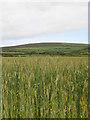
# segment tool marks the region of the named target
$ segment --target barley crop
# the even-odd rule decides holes
[[[87,118],[88,116],[88,65],[88,58],[86,57],[67,57],[53,56],[55,57],[47,56],[32,56],[30,57],[3,57],[2,64],[2,118]]]

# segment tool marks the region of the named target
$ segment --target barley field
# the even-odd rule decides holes
[[[41,56],[21,57],[3,57],[2,60],[2,118],[87,118],[88,116],[88,106],[87,108],[88,102],[88,58],[86,57],[67,57],[53,56],[46,55],[48,56]]]

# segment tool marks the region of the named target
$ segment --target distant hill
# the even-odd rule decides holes
[[[90,48],[87,44],[82,44],[66,43],[37,43],[33,44],[28,44],[15,46],[7,47],[3,47],[2,50],[2,56],[9,56],[7,57],[11,56],[9,57],[14,56],[12,57],[17,56],[23,56],[38,55],[53,55],[51,56],[55,55],[68,56],[85,56],[89,54]]]

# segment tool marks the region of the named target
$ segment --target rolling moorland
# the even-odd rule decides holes
[[[90,54],[88,45],[76,44],[72,44],[46,43],[43,43],[39,44],[30,44],[18,46],[10,47],[6,47],[2,49],[2,102],[2,106],[1,108],[2,112],[2,118],[88,118],[88,55]]]
[[[55,55],[68,56],[82,56],[89,55],[90,53],[90,47],[88,45],[84,44],[77,44],[61,43],[39,43],[35,44],[29,44],[16,46],[10,47],[4,47],[2,48],[2,52],[0,54],[2,54],[2,56],[9,56],[7,57],[11,56],[10,57],[20,56],[24,57],[22,56],[38,55],[53,55],[51,56]]]

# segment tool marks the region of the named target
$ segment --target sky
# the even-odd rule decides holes
[[[24,44],[31,43],[50,42],[61,42],[80,43],[88,43],[88,0],[4,0],[1,2],[0,11],[0,46],[8,46]]]

